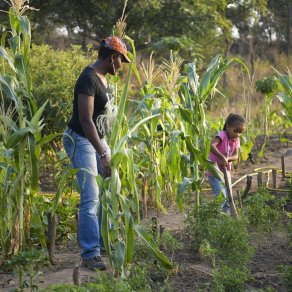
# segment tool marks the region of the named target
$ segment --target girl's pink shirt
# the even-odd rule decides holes
[[[228,138],[227,132],[223,130],[224,131],[221,131],[215,136],[218,137],[221,139],[221,144],[220,142],[217,146],[217,148],[221,154],[228,158],[228,157],[232,156],[235,150],[239,148],[240,148],[240,139],[238,138],[233,141],[232,140]],[[211,161],[216,162],[216,163],[220,170],[222,170],[221,169],[218,164],[218,162],[221,160],[212,152],[210,152],[209,157],[208,159]],[[231,169],[231,163],[230,161],[227,165],[227,170],[230,171]],[[212,174],[208,171],[207,170],[207,175],[209,176]]]

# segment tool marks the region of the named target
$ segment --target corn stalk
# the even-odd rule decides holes
[[[207,160],[210,146],[210,140],[208,136],[205,112],[206,103],[212,98],[217,90],[216,87],[220,78],[229,67],[235,64],[240,64],[249,73],[247,66],[239,59],[235,58],[225,60],[218,54],[211,62],[208,67],[200,82],[199,81],[199,77],[196,72],[196,63],[190,63],[185,65],[185,71],[187,75],[187,83],[184,83],[181,88],[181,93],[182,103],[179,109],[180,111],[178,117],[183,119],[185,122],[185,128],[186,130],[181,133],[181,137],[185,140],[186,146],[190,154],[190,164],[192,171],[192,178],[185,177],[179,186],[177,194],[177,202],[180,209],[183,209],[184,194],[190,185],[195,193],[196,201],[196,206],[199,207],[200,203],[200,197],[201,185],[205,169],[207,168],[211,171],[213,175],[219,178],[223,181],[222,174]]]
[[[135,236],[135,232],[146,242],[159,261],[169,269],[173,266],[164,255],[159,250],[156,244],[150,240],[145,231],[139,225],[139,197],[138,188],[136,184],[137,178],[136,166],[134,163],[134,154],[132,149],[128,147],[127,141],[137,130],[141,126],[148,121],[157,118],[159,115],[151,115],[141,120],[135,125],[129,127],[126,117],[127,101],[127,93],[129,85],[132,67],[135,67],[135,50],[133,40],[129,39],[132,45],[134,54],[130,55],[132,62],[129,66],[127,77],[118,105],[118,113],[115,119],[110,136],[109,143],[112,152],[111,165],[112,177],[102,180],[99,176],[97,179],[98,184],[104,191],[102,199],[103,208],[102,217],[102,226],[101,231],[107,253],[109,257],[110,263],[115,275],[125,277],[125,269],[132,260]],[[132,216],[132,212],[135,212],[136,216]],[[134,218],[136,217],[137,219],[136,224]]]
[[[0,230],[1,236],[0,245],[4,252],[5,256],[18,253],[22,248],[29,233],[30,226],[34,224],[39,231],[40,242],[45,248],[45,242],[43,229],[39,226],[41,221],[37,209],[32,206],[33,197],[38,188],[39,164],[42,142],[41,131],[44,126],[41,116],[47,103],[46,101],[39,109],[37,106],[32,95],[32,87],[29,69],[29,54],[31,43],[31,36],[30,23],[28,18],[21,14],[28,8],[16,6],[12,0],[12,5],[8,12],[11,29],[11,36],[8,40],[10,51],[6,50],[4,46],[4,39],[2,39],[0,50],[0,57],[2,61],[0,80],[0,90],[2,97],[2,106],[4,109],[0,116],[0,129],[2,129],[0,134],[2,139],[0,158],[1,164],[0,174],[1,180],[0,198],[1,204]],[[14,109],[13,114],[7,116],[5,112],[4,99],[10,101]],[[5,70],[4,62],[8,65],[9,70]],[[45,137],[46,141],[50,141],[50,137]],[[11,73],[9,76],[6,71]]]
[[[142,64],[142,72],[145,80],[143,86],[140,91],[141,99],[136,101],[137,105],[136,109],[129,123],[133,124],[141,119],[153,114],[160,113],[159,117],[152,119],[143,125],[132,139],[140,143],[135,152],[137,157],[139,157],[139,169],[141,169],[141,175],[147,186],[151,201],[150,203],[155,203],[158,208],[165,210],[163,206],[163,200],[173,200],[173,196],[176,192],[177,185],[181,178],[181,172],[180,168],[181,160],[180,151],[181,145],[180,132],[176,129],[181,127],[181,122],[177,120],[174,112],[178,110],[177,104],[179,101],[178,91],[181,82],[180,69],[181,62],[177,60],[171,53],[170,60],[163,61],[163,66],[156,69],[151,55],[148,65]],[[153,83],[158,76],[163,76],[163,85],[158,87]]]
[[[278,78],[279,92],[277,96],[283,108],[283,114],[285,118],[288,123],[292,124],[292,76],[290,71],[288,71],[287,75],[281,74],[278,71]]]

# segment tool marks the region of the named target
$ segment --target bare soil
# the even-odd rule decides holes
[[[173,258],[174,262],[178,265],[177,271],[172,274],[170,278],[170,282],[175,291],[197,291],[200,289],[204,291],[209,291],[208,284],[211,280],[212,271],[210,263],[200,257],[201,256],[192,250],[189,243],[185,242],[184,231],[184,215],[178,211],[173,207],[168,210],[168,214],[163,214],[156,212],[150,212],[149,217],[154,216],[158,216],[158,224],[162,226],[167,230],[174,234],[177,239],[183,243],[183,248],[176,252]],[[263,289],[272,288],[276,291],[287,291],[287,287],[279,270],[280,265],[288,266],[292,264],[292,251],[288,244],[287,234],[280,230],[276,230],[268,237],[263,238],[255,233],[253,234],[252,245],[256,248],[256,252],[251,264],[252,275],[253,279],[247,285],[246,289]],[[65,246],[57,245],[56,256],[57,263],[55,265],[45,266],[40,269],[44,274],[37,277],[35,282],[39,289],[45,288],[53,284],[64,283],[73,284],[72,276],[73,270],[76,264],[80,265],[79,248],[75,240],[69,240]],[[281,156],[285,156],[286,168],[287,171],[292,171],[292,148],[282,147],[283,148],[271,149],[264,155],[268,158],[263,160],[254,166],[250,161],[241,163],[239,167],[234,170],[233,178],[233,182],[242,176],[254,172],[254,169],[262,167],[275,167],[281,169]],[[0,291],[7,291],[18,287],[17,278],[14,274],[9,274],[2,272],[0,268]],[[81,283],[89,282],[94,277],[95,273],[87,269],[80,267]],[[246,179],[234,186],[234,194],[237,190],[241,192],[245,189]],[[278,188],[287,189],[287,180],[281,181],[281,174],[278,174]],[[257,187],[257,179],[254,177],[251,191],[256,191]],[[267,176],[264,176],[264,184],[267,180]],[[206,192],[205,196],[210,196],[210,193]],[[103,258],[107,261],[106,257]]]

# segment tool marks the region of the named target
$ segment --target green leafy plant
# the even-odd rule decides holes
[[[290,125],[292,122],[292,103],[291,99],[292,91],[292,78],[291,73],[289,70],[287,75],[281,74],[278,72],[279,87],[280,91],[278,95],[277,96],[283,107],[283,114],[286,120],[287,121],[288,121]]]
[[[11,6],[8,13],[11,31],[11,36],[8,40],[9,48],[9,52],[5,47],[4,38],[2,38],[0,49],[0,59],[9,66],[9,70],[5,70],[5,66],[1,66],[0,84],[1,104],[2,111],[0,115],[0,123],[1,148],[0,157],[1,165],[0,180],[1,184],[0,197],[1,204],[0,231],[0,246],[5,257],[12,254],[17,254],[22,248],[29,234],[30,225],[39,222],[40,218],[37,210],[32,204],[32,199],[38,189],[39,169],[39,164],[42,145],[54,138],[54,134],[42,138],[42,131],[44,124],[41,118],[47,104],[47,100],[38,108],[32,93],[32,87],[29,63],[29,56],[31,44],[31,32],[29,19],[23,14],[29,7],[22,0],[16,6],[15,1],[11,1]],[[9,100],[11,105],[7,109],[4,100]],[[44,248],[45,243],[40,235],[40,242]]]
[[[292,288],[292,266],[284,266],[280,267],[280,269],[282,273],[284,280],[287,286],[287,291],[290,291]]]
[[[246,281],[250,278],[249,263],[252,257],[254,251],[249,242],[250,237],[246,229],[246,222],[241,220],[235,220],[229,216],[221,213],[219,208],[220,202],[213,201],[207,203],[201,204],[200,208],[195,208],[188,214],[187,221],[187,232],[189,239],[195,246],[202,256],[210,258],[213,268],[213,272],[212,287],[217,291],[233,291],[237,289],[241,289]]]
[[[47,258],[42,251],[33,249],[26,251],[21,251],[18,255],[7,261],[5,265],[5,269],[13,270],[17,273],[18,277],[18,282],[19,288],[22,292],[24,288],[28,288],[32,291],[38,288],[34,283],[35,279],[42,274],[40,271],[36,271],[41,264],[47,263]]]
[[[200,204],[200,197],[201,185],[204,171],[208,168],[215,177],[222,177],[221,173],[207,160],[209,152],[210,140],[207,130],[205,108],[207,101],[211,99],[217,90],[216,87],[219,80],[227,69],[235,64],[239,64],[248,72],[249,72],[245,64],[239,59],[225,59],[220,55],[218,55],[212,59],[206,71],[203,75],[201,81],[199,81],[199,77],[196,71],[196,63],[190,63],[185,65],[185,71],[187,75],[187,82],[183,83],[181,87],[180,94],[182,102],[179,106],[179,114],[178,118],[184,120],[185,124],[184,129],[181,133],[181,137],[185,142],[186,147],[190,154],[190,166],[192,170],[192,177],[185,177],[182,181],[178,188],[177,197],[178,208],[183,209],[183,196],[188,187],[191,186],[193,191],[195,192],[197,208]]]
[[[271,110],[271,106],[273,99],[274,96],[278,88],[277,78],[274,76],[270,77],[266,77],[261,80],[257,80],[256,83],[256,90],[262,93],[265,97],[264,118],[263,125],[264,123],[264,140],[263,144],[259,153],[259,157],[262,157],[268,138],[268,132],[269,124],[271,120],[271,114],[272,116]]]
[[[136,124],[131,127],[127,124],[125,113],[128,89],[132,68],[135,68],[135,49],[133,41],[127,38],[132,43],[133,51],[132,62],[129,66],[128,72],[124,87],[118,103],[118,112],[111,129],[109,143],[111,150],[111,177],[104,180],[98,175],[97,179],[100,189],[104,190],[102,201],[103,210],[102,215],[102,235],[112,268],[116,276],[120,275],[125,278],[125,269],[128,263],[132,262],[132,257],[135,237],[135,233],[140,237],[153,253],[159,262],[167,268],[172,268],[172,265],[165,255],[161,252],[155,243],[151,238],[139,224],[139,195],[135,178],[136,174],[134,166],[134,159],[133,150],[127,147],[127,141],[138,128],[146,122],[158,116],[159,115],[151,115],[141,120]],[[132,212],[136,213],[137,222],[133,221],[136,219],[132,216]],[[120,173],[123,173],[123,181],[120,177]],[[121,184],[126,182],[128,185]],[[131,197],[127,196],[130,192]]]
[[[248,197],[245,202],[245,205],[242,211],[244,215],[248,218],[249,223],[253,226],[257,228],[257,230],[266,233],[271,233],[275,227],[281,225],[281,220],[283,217],[283,208],[286,202],[286,198],[279,199],[275,196],[269,193],[267,189],[263,189],[258,192],[252,196]]]

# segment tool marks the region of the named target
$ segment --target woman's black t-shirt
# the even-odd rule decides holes
[[[89,95],[94,97],[94,110],[93,114],[92,119],[97,129],[100,138],[103,138],[103,134],[99,131],[97,127],[96,122],[97,117],[105,113],[105,106],[108,101],[112,98],[112,94],[110,89],[105,87],[105,86],[96,73],[94,69],[90,67],[86,67],[80,75],[76,82],[74,90],[73,113],[71,119],[68,124],[70,128],[79,134],[85,137],[83,130],[79,121],[78,100],[78,95],[81,94]]]

